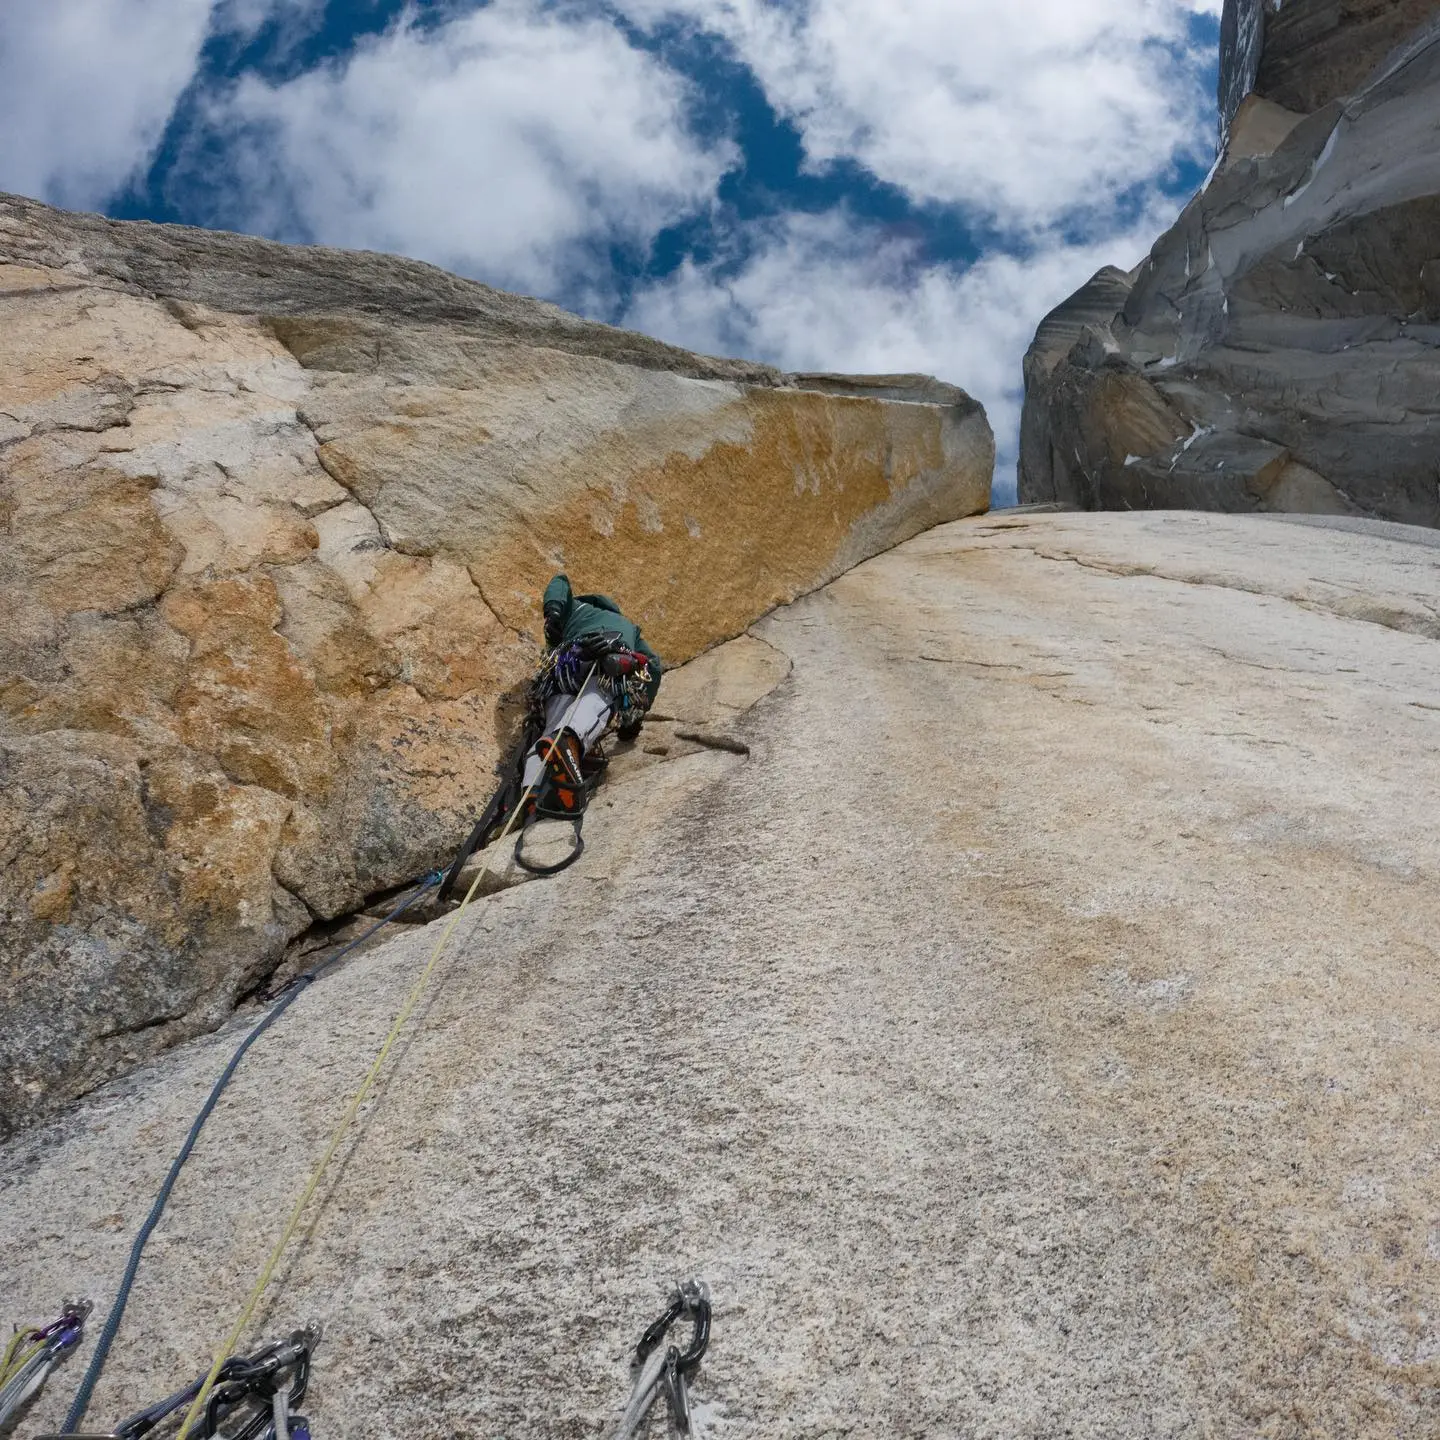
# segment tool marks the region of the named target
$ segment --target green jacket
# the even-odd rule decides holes
[[[664,667],[660,658],[643,639],[639,627],[625,616],[611,598],[599,594],[574,595],[570,582],[564,574],[557,574],[546,587],[542,602],[543,608],[558,607],[562,615],[562,645],[599,633],[617,634],[624,646],[647,657],[651,678],[647,690],[647,704],[652,704],[658,692]]]

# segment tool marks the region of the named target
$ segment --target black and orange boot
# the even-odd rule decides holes
[[[543,737],[536,746],[536,752],[544,764],[549,783],[545,799],[545,809],[557,814],[572,816],[582,813],[589,796],[583,769],[583,752],[578,736],[566,728],[557,738]]]
[[[519,812],[514,822],[514,828],[523,828],[533,822],[537,814],[537,796],[533,793],[523,798],[519,805]]]

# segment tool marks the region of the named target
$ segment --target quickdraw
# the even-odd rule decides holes
[[[557,646],[543,657],[530,686],[529,699],[532,710],[543,710],[545,702],[556,694],[577,694],[584,682],[588,666],[581,642],[576,641]]]
[[[621,729],[629,723],[635,723],[637,715],[642,716],[648,707],[652,675],[647,661],[628,670],[617,682],[603,677],[601,682],[612,700],[613,712],[610,726]]]
[[[636,1376],[629,1401],[611,1440],[633,1440],[660,1394],[665,1394],[672,1424],[682,1434],[688,1434],[692,1426],[687,1381],[699,1365],[709,1345],[712,1312],[708,1287],[701,1280],[688,1280],[678,1285],[665,1312],[646,1329],[635,1351]],[[670,1329],[683,1318],[688,1318],[693,1326],[690,1344],[683,1353],[676,1345],[664,1345]]]
[[[4,1430],[10,1420],[43,1386],[50,1373],[63,1357],[79,1343],[92,1307],[90,1300],[66,1303],[59,1318],[48,1326],[20,1329],[9,1341],[0,1360],[0,1431]]]
[[[322,1336],[320,1324],[314,1322],[248,1357],[232,1356],[225,1363],[209,1393],[198,1428],[190,1433],[227,1440],[312,1440],[307,1417],[295,1411],[303,1402],[308,1387],[312,1355]],[[36,1440],[137,1440],[193,1401],[203,1388],[206,1377],[202,1375],[179,1391],[133,1415],[108,1432],[39,1436]]]
[[[588,670],[595,665],[595,681],[612,706],[611,728],[622,727],[647,709],[652,673],[644,656],[629,650],[617,633],[604,632],[558,646],[543,658],[531,685],[530,696],[532,708],[543,710],[546,701],[556,694],[576,694],[583,687]],[[624,669],[610,675],[601,662],[610,654],[624,660]]]

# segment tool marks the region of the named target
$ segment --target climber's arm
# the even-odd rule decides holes
[[[563,573],[555,575],[545,589],[542,602],[545,638],[548,645],[552,647],[558,645],[563,637],[565,625],[572,601],[572,590],[568,579]]]
[[[647,698],[647,708],[653,704],[659,691],[664,665],[660,658],[641,636],[637,635],[636,650],[646,658],[651,680],[646,688]]]

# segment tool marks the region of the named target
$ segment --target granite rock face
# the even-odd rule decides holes
[[[734,664],[715,651],[665,700],[695,725],[726,726],[750,751],[672,755],[600,792],[580,863],[553,881],[508,888],[467,911],[363,1123],[353,1130],[242,1349],[315,1318],[326,1326],[306,1407],[317,1437],[599,1440],[612,1435],[630,1387],[631,1350],[675,1274],[706,1278],[717,1306],[712,1342],[693,1388],[706,1440],[1123,1440],[1433,1440],[1440,1431],[1440,780],[1440,533],[1377,522],[1183,514],[1065,515],[967,520],[916,538],[758,624]],[[85,1429],[98,1432],[200,1372],[229,1327],[329,1134],[441,932],[435,925],[393,935],[314,985],[250,1053],[201,1139],[151,1248]],[[165,1167],[244,1025],[178,1049],[0,1149],[0,1326],[46,1318],[66,1292],[109,1298]],[[26,1438],[57,1428],[86,1355],[79,1352],[21,1420]]]
[[[1132,276],[1106,271],[1045,320],[1027,359],[1019,493],[1025,502],[1061,501],[1087,508],[1187,507],[1228,511],[1307,510],[1440,525],[1440,107],[1440,3],[1288,3],[1279,8],[1242,1],[1226,8],[1221,85],[1224,155],[1210,181]]]
[[[987,504],[994,443],[978,404],[927,377],[790,377],[747,363],[701,357],[393,257],[283,246],[245,237],[108,221],[0,198],[0,790],[0,1131],[64,1101],[174,1041],[217,1022],[269,972],[293,935],[441,862],[486,794],[513,713],[507,705],[536,658],[539,588],[556,568],[617,597],[668,660],[682,661],[885,547]]]
[[[1220,90],[1222,125],[1232,118],[1240,102],[1252,92],[1295,113],[1307,114],[1359,90],[1377,67],[1436,13],[1435,0],[1284,0],[1227,0],[1223,16]]]

